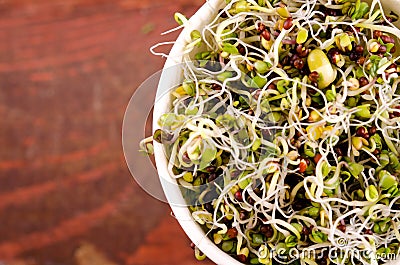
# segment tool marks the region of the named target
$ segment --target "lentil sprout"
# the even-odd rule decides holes
[[[300,259],[301,264],[383,264],[385,260],[354,254],[356,250],[399,255],[400,251],[400,193],[399,189],[400,159],[400,63],[395,54],[395,42],[399,41],[400,31],[391,23],[398,18],[393,14],[384,14],[381,3],[375,0],[371,4],[358,0],[303,0],[289,1],[269,0],[259,1],[229,0],[205,28],[193,32],[184,54],[185,68],[185,80],[172,93],[174,110],[162,116],[156,140],[164,145],[168,155],[170,173],[183,187],[182,191],[191,203],[190,209],[193,217],[206,231],[211,240],[223,250],[245,264],[276,264],[280,258],[269,254],[280,248],[285,254],[294,249],[301,251],[310,248],[325,255]],[[333,250],[352,250],[346,255],[328,259],[326,252]],[[186,18],[177,12],[175,19],[185,27]],[[150,138],[142,142],[143,149],[152,151]],[[196,248],[196,259],[204,259],[204,255]],[[290,256],[286,256],[285,264],[291,264]]]

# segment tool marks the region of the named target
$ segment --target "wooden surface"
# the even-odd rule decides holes
[[[172,217],[168,206],[150,197],[138,187],[126,167],[121,146],[121,132],[124,110],[135,88],[150,75],[162,67],[163,59],[150,54],[149,47],[158,42],[173,39],[176,35],[160,37],[160,32],[175,26],[173,14],[176,10],[190,15],[204,2],[199,0],[159,1],[109,0],[2,0],[0,4],[0,244],[0,264],[21,265],[62,265],[66,264],[93,265],[129,264],[144,265],[196,264],[186,236]]]

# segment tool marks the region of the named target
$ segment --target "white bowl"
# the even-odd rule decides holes
[[[179,188],[176,182],[168,173],[167,167],[168,163],[162,145],[154,142],[154,152],[157,169],[164,192],[172,210],[176,218],[183,229],[192,242],[196,244],[203,253],[214,262],[221,265],[242,265],[243,263],[239,262],[223,251],[208,238],[198,223],[193,219]],[[176,65],[182,62],[181,54],[186,44],[190,42],[190,32],[195,29],[201,29],[213,19],[213,17],[225,2],[224,0],[209,0],[191,17],[187,25],[179,36],[171,50],[163,69],[158,87],[153,116],[153,132],[161,127],[157,123],[161,115],[168,112],[171,106],[171,97],[165,93],[182,82],[182,72]],[[381,0],[384,6],[387,11],[391,10],[400,14],[400,0]]]
[[[160,180],[166,197],[175,216],[181,226],[192,242],[196,244],[203,253],[209,258],[217,264],[223,264],[238,265],[242,264],[227,254],[215,245],[206,235],[198,223],[194,221],[184,199],[178,186],[174,180],[169,176],[167,168],[168,163],[162,145],[155,143],[154,148],[155,159]],[[160,128],[157,122],[162,114],[168,112],[171,106],[170,97],[165,94],[171,88],[182,81],[182,73],[176,65],[182,62],[180,55],[184,47],[190,40],[190,32],[195,29],[200,29],[209,22],[219,9],[224,0],[211,0],[206,3],[192,16],[187,25],[179,36],[171,50],[168,58],[164,66],[157,91],[156,102],[154,106],[153,123],[153,131]]]

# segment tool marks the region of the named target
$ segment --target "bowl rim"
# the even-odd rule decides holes
[[[157,170],[162,187],[169,204],[175,217],[186,234],[195,245],[210,259],[217,264],[241,265],[243,264],[226,253],[207,237],[200,225],[193,218],[188,207],[182,205],[185,205],[185,201],[175,179],[170,176],[167,168],[168,162],[164,154],[162,145],[154,141],[154,154],[157,167]],[[173,71],[179,68],[173,66],[179,65],[182,61],[182,57],[181,53],[186,45],[190,40],[190,32],[195,29],[199,29],[211,20],[213,15],[218,11],[218,7],[225,1],[221,0],[209,0],[199,8],[197,12],[190,18],[175,42],[164,65],[157,90],[156,100],[154,104],[153,119],[153,132],[160,127],[157,122],[162,114],[167,112],[170,105],[170,96],[163,93],[179,82],[181,75],[180,73],[174,76],[169,75],[171,72],[165,70],[170,69]]]

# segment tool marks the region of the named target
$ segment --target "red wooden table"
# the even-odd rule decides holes
[[[139,265],[160,264],[196,264],[189,241],[170,214],[169,206],[152,198],[137,186],[126,167],[121,146],[121,130],[124,111],[131,95],[143,80],[162,67],[163,59],[151,55],[148,50],[155,43],[172,39],[176,36],[160,37],[161,32],[174,26],[173,13],[178,10],[190,16],[204,1],[172,0],[157,1],[143,0],[139,1],[127,0],[110,1],[106,0],[2,0],[0,4],[0,218],[0,264],[49,264],[53,265],[76,264],[135,264]]]

